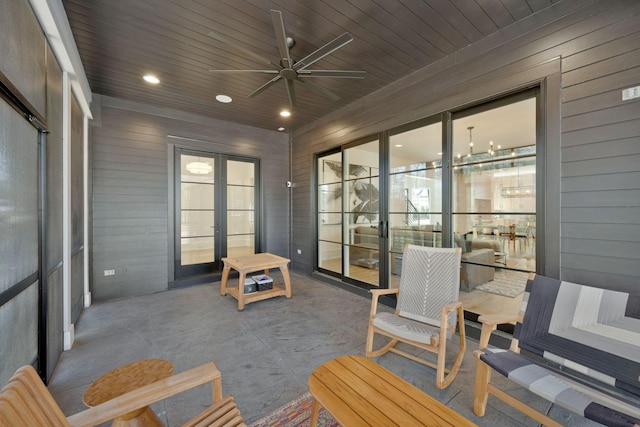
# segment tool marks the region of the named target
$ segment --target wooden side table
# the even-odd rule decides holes
[[[245,304],[279,296],[285,296],[290,299],[292,295],[290,279],[288,268],[289,259],[268,253],[261,253],[244,256],[221,258],[224,264],[220,292],[222,296],[229,294],[238,300],[238,310],[242,312]],[[245,278],[248,273],[264,270],[264,274],[268,274],[269,268],[279,268],[283,276],[285,289],[274,284],[272,289],[262,291],[258,291],[250,294],[244,294],[244,286]],[[227,288],[228,278],[231,268],[239,272],[239,283],[238,287]]]
[[[97,379],[88,387],[83,396],[83,402],[90,407],[96,406],[138,388],[169,377],[173,374],[173,363],[160,359],[146,359],[127,364],[110,371]],[[150,407],[146,406],[114,420],[112,426],[121,427],[128,426],[164,426],[163,422],[159,419]]]
[[[467,427],[476,426],[472,422],[401,378],[371,360],[358,356],[341,356],[317,367],[312,373],[309,379],[309,391],[313,397],[312,416],[310,426],[314,427],[317,421],[319,405],[325,408],[341,425],[353,427],[363,426],[440,426]]]

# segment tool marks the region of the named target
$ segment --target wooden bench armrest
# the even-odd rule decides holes
[[[72,426],[91,426],[103,423],[130,412],[203,384],[211,382],[213,389],[213,404],[222,399],[221,374],[214,362],[210,362],[129,392],[104,403],[66,418]]]
[[[520,313],[510,314],[505,314],[499,313],[501,314],[484,315],[478,316],[478,321],[483,324],[492,325],[497,325],[515,322],[521,322],[523,317]]]
[[[515,314],[505,314],[483,315],[479,316],[478,320],[482,325],[481,334],[479,342],[479,350],[485,349],[488,345],[491,334],[496,329],[498,325],[515,322],[521,322],[523,318],[522,314],[517,313]],[[517,341],[513,339],[511,349],[517,352]],[[476,357],[480,357],[477,354]]]

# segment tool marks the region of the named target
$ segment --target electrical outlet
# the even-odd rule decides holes
[[[623,101],[632,99],[640,97],[640,86],[629,88],[623,90],[622,93],[622,99]]]
[[[115,271],[114,269],[110,269],[108,270],[104,270],[104,276],[111,276],[115,275]]]
[[[297,249],[297,254],[300,255],[302,254],[302,250],[301,249]]]

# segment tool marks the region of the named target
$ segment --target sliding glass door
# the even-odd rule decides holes
[[[455,245],[463,249],[461,289],[469,293],[477,289],[504,296],[519,295],[523,289],[529,272],[536,272],[536,162],[537,142],[536,121],[537,99],[534,93],[527,92],[517,96],[453,115],[453,192],[452,219]]]
[[[317,202],[318,252],[317,265],[319,270],[364,287],[397,287],[402,270],[402,253],[407,244],[434,247],[460,247],[462,251],[461,298],[467,298],[466,307],[481,313],[491,313],[493,309],[479,308],[472,304],[490,301],[500,310],[517,310],[527,273],[537,271],[537,254],[541,250],[536,243],[536,229],[539,223],[537,208],[539,197],[538,187],[539,117],[539,88],[534,88],[469,108],[441,114],[386,131],[376,136],[352,143],[317,157]],[[476,288],[491,295],[472,294]],[[498,301],[496,295],[507,299]]]
[[[175,264],[175,279],[184,278],[221,271],[221,257],[234,256],[254,253],[256,246],[256,180],[257,160],[232,158],[225,156],[182,149],[178,149],[176,157],[176,183],[175,206],[176,211]]]

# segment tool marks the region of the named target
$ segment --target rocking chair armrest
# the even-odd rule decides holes
[[[387,295],[394,294],[398,295],[400,289],[394,288],[396,289],[374,289],[370,290],[372,297],[370,315],[371,319],[376,313],[377,309],[378,300],[381,295]]]
[[[462,311],[463,305],[461,301],[456,301],[445,305],[442,307],[441,311],[440,330],[441,336],[446,336],[446,331],[451,328],[452,331],[455,330],[455,325],[449,325],[449,315],[451,312],[458,311],[458,317],[457,321],[462,329],[464,320]],[[464,336],[464,331],[462,331],[462,336]]]
[[[71,426],[94,426],[149,405],[200,385],[211,382],[213,389],[213,403],[222,399],[221,373],[213,361],[199,366],[124,394],[111,400],[68,417],[67,419]]]
[[[396,294],[400,293],[398,288],[393,288],[391,289],[371,289],[370,292],[376,298],[381,295],[392,294]]]
[[[455,301],[457,302],[450,303],[444,306],[443,305],[442,312],[443,314],[451,312],[462,306],[462,302],[460,301]]]
[[[450,313],[457,310],[462,308],[462,303],[461,301],[457,301],[455,302],[449,303],[442,307],[441,312],[441,326],[443,326],[447,327],[448,323],[448,319],[449,313]]]

